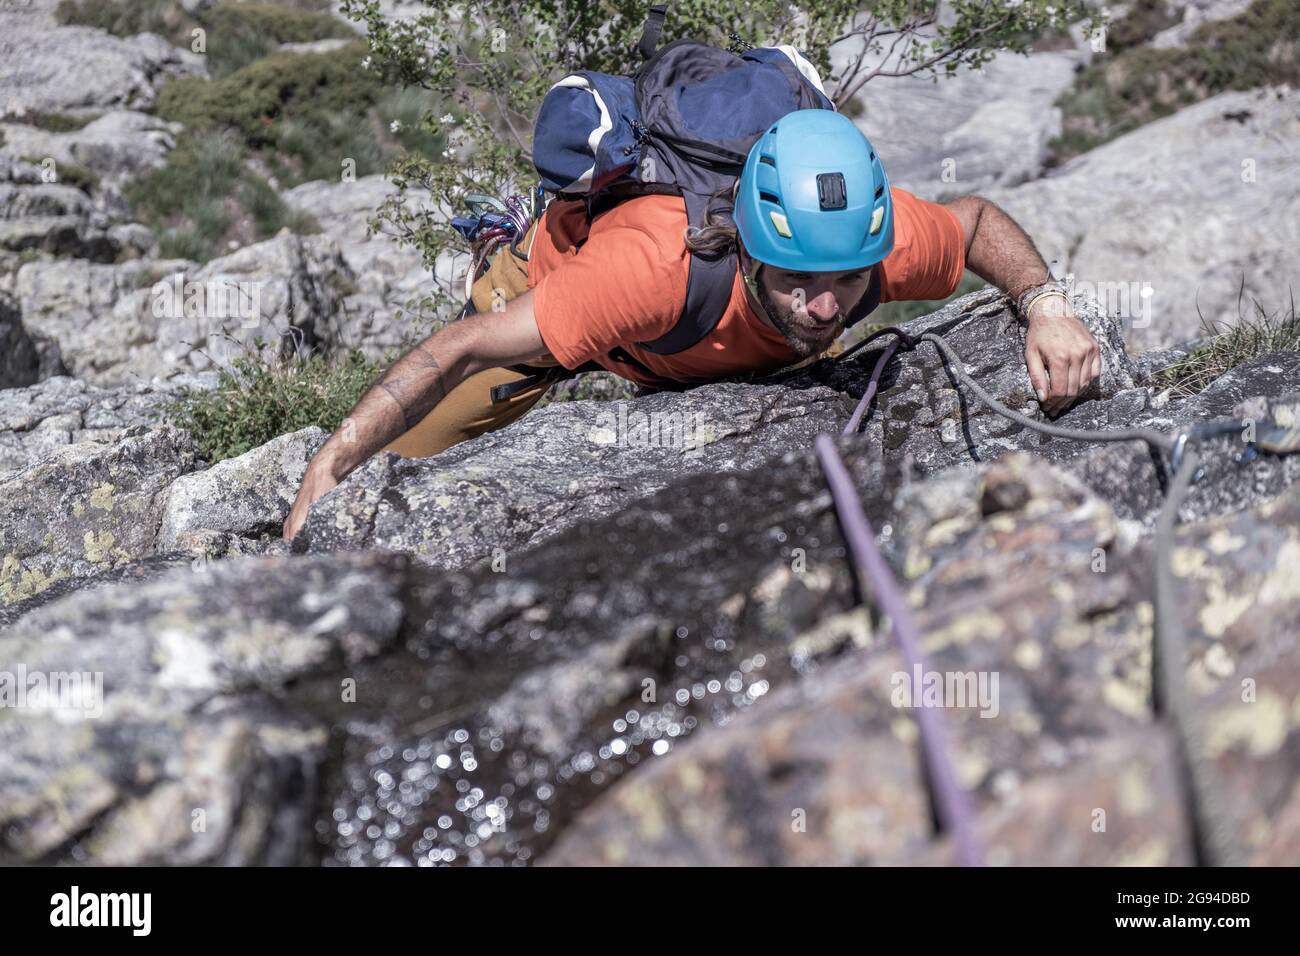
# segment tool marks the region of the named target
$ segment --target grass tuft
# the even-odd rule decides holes
[[[1154,384],[1158,390],[1169,389],[1172,398],[1186,398],[1197,394],[1230,370],[1259,357],[1281,351],[1300,351],[1300,320],[1297,316],[1293,293],[1290,298],[1289,312],[1271,313],[1252,295],[1254,315],[1243,313],[1244,279],[1238,295],[1239,320],[1234,324],[1200,318],[1209,341],[1155,375]]]

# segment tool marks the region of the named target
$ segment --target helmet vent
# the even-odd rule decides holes
[[[770,128],[769,133],[775,133],[777,130],[777,125],[774,125]]]
[[[881,198],[884,192],[884,186],[878,186],[873,197],[877,200]]]
[[[759,196],[760,201],[766,201],[779,206],[782,204],[778,196],[768,192],[760,191]]]
[[[759,161],[768,165],[775,167],[775,163],[774,159],[770,156],[766,155],[760,155]]]

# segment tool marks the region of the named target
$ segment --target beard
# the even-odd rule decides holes
[[[803,359],[823,352],[832,344],[842,330],[843,314],[839,315],[836,320],[828,325],[814,325],[808,312],[797,314],[789,310],[783,311],[771,298],[762,282],[758,282],[758,299],[773,324],[785,339],[788,345]]]

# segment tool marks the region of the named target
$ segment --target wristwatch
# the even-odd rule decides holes
[[[1028,321],[1029,311],[1035,301],[1040,298],[1054,295],[1059,296],[1068,303],[1068,298],[1064,285],[1056,279],[1050,279],[1046,282],[1029,288],[1019,296],[1016,306],[1016,312],[1020,319]]]

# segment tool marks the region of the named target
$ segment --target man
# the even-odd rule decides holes
[[[754,143],[734,190],[734,223],[711,212],[706,225],[688,229],[681,197],[650,194],[627,200],[587,222],[583,203],[554,201],[528,233],[527,279],[511,284],[498,269],[514,262],[509,253],[475,284],[476,313],[444,327],[402,357],[365,396],[311,461],[283,531],[287,539],[297,534],[312,503],[380,449],[420,458],[515,420],[541,398],[547,382],[494,403],[491,388],[523,379],[511,366],[579,368],[593,363],[647,387],[708,381],[742,372],[773,370],[833,353],[846,321],[888,301],[941,299],[954,292],[966,268],[1009,294],[1027,323],[1024,360],[1040,401],[1049,415],[1068,405],[1101,371],[1099,346],[1069,305],[1028,236],[998,207],[975,195],[936,205],[889,187],[875,150],[849,119],[830,110],[807,109],[788,114]],[[739,266],[727,306],[713,328],[691,347],[666,354],[639,346],[672,331],[686,306],[689,248],[704,251],[734,248]],[[511,301],[499,309],[501,280]]]

